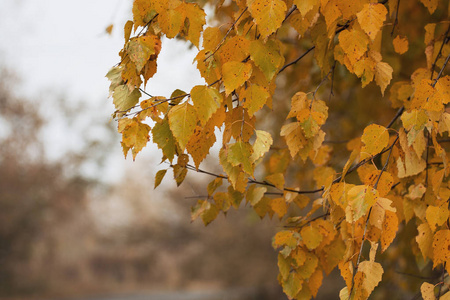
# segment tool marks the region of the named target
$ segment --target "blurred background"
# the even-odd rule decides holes
[[[277,220],[261,219],[252,211],[244,208],[220,217],[206,228],[201,221],[190,222],[190,208],[197,200],[191,196],[200,195],[211,178],[192,173],[178,190],[168,177],[157,190],[152,190],[157,170],[168,167],[159,165],[160,151],[150,144],[133,162],[123,158],[115,123],[110,116],[114,109],[108,94],[108,82],[104,75],[119,59],[118,52],[123,44],[121,27],[131,15],[131,0],[87,0],[69,1],[47,0],[0,0],[0,6],[0,173],[0,298],[5,299],[118,299],[114,295],[127,295],[119,299],[191,299],[285,299],[277,282],[276,252],[271,247],[272,237],[281,227]],[[204,83],[192,63],[195,53],[183,42],[164,40],[162,52],[158,60],[159,71],[146,87],[152,94],[169,96],[176,87],[189,91],[194,85]],[[110,35],[104,30],[111,24],[115,25]]]

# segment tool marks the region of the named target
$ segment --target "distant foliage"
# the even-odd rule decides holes
[[[107,73],[125,156],[131,151],[133,158],[152,140],[162,152],[162,161],[168,161],[179,186],[190,170],[215,176],[192,210],[192,218],[201,218],[207,225],[220,214],[239,207],[244,199],[261,218],[275,215],[286,222],[286,227],[274,236],[273,245],[278,251],[279,281],[289,299],[308,299],[317,295],[325,275],[338,268],[346,284],[339,294],[341,299],[367,299],[371,294],[387,296],[394,285],[398,295],[413,296],[417,293],[425,299],[449,298],[450,243],[448,161],[450,122],[450,77],[446,73],[450,52],[450,24],[448,20],[448,1],[428,0],[345,1],[341,0],[204,0],[197,3],[174,0],[134,0],[133,19],[125,24],[125,46],[120,52],[121,62]],[[207,84],[193,87],[189,93],[176,89],[170,97],[152,96],[143,89],[156,70],[163,36],[189,41],[199,50],[194,63]],[[222,144],[217,160],[223,168],[224,174],[215,174],[198,168],[216,141]],[[166,173],[165,169],[156,173],[155,186],[159,185]],[[215,11],[206,17],[205,4]]]

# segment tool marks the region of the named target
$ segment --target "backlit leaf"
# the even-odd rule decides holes
[[[252,66],[248,63],[244,63],[233,61],[224,64],[222,68],[223,78],[223,82],[225,87],[226,95],[228,95],[236,89],[243,85],[250,77],[252,72]]]
[[[285,2],[281,0],[252,0],[249,6],[249,10],[255,20],[256,25],[263,38],[267,37],[276,31],[281,25],[284,19],[287,8]]]
[[[119,85],[114,89],[113,98],[113,102],[117,111],[123,112],[128,110],[133,107],[138,103],[139,99],[141,96],[139,89],[133,89],[131,92],[126,85]]]
[[[247,110],[249,115],[252,116],[263,107],[267,100],[270,96],[269,92],[263,87],[256,84],[252,84],[246,89],[241,93],[241,98],[246,100],[243,104],[243,105]]]
[[[194,103],[194,108],[196,109],[199,121],[204,126],[210,118],[217,110],[220,106],[222,101],[222,97],[220,93],[216,89],[212,87],[202,86],[195,86],[190,93],[192,100]]]
[[[195,108],[191,105],[186,102],[185,103],[178,105],[174,107],[169,111],[168,116],[170,128],[182,151],[186,148],[187,143],[194,132],[197,122],[197,114]]]
[[[242,169],[249,175],[253,174],[253,165],[251,161],[251,157],[253,152],[253,149],[251,145],[247,143],[241,141],[237,141],[237,142],[229,146],[227,160],[234,166],[242,166]]]
[[[271,136],[270,133],[261,130],[257,130],[255,131],[256,135],[256,139],[255,142],[253,146],[253,152],[250,158],[250,160],[252,163],[259,159],[259,158],[263,157],[266,152],[269,151],[271,145],[272,145],[273,141]]]
[[[250,57],[261,70],[264,74],[267,80],[272,80],[277,71],[282,65],[284,61],[284,57],[280,54],[280,46],[276,42],[270,39],[264,44],[261,40],[255,40],[251,42],[250,49]]]

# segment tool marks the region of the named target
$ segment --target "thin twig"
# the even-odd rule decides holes
[[[435,59],[435,60],[432,65],[431,70],[431,81],[433,78],[434,70],[436,66],[438,60],[442,55],[443,46],[448,42],[447,38],[450,31],[450,24],[446,32],[442,43],[439,51]]]
[[[437,82],[440,78],[441,77],[446,66],[447,65],[450,58],[450,54],[449,54],[446,59],[446,60],[437,77],[432,85],[434,88]]]
[[[391,33],[391,35],[392,37],[396,26],[398,23],[398,16],[399,10],[400,0],[398,0],[396,9],[395,20],[394,19],[393,27]]]
[[[285,65],[279,70],[278,74],[279,74],[283,71],[288,67],[295,64],[299,61],[310,52],[315,49],[315,46],[310,47],[305,53],[304,53],[296,59],[293,61]]]

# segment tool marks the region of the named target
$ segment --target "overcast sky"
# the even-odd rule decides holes
[[[79,0],[75,1],[53,0],[0,0],[0,64],[15,72],[21,80],[20,90],[16,92],[30,99],[37,99],[48,92],[62,95],[70,101],[80,102],[92,108],[94,114],[86,115],[85,123],[89,123],[93,117],[107,120],[113,111],[112,100],[107,98],[109,84],[105,76],[108,70],[119,61],[118,53],[123,45],[123,25],[131,16],[131,0]],[[204,83],[192,63],[195,53],[187,49],[188,45],[182,42],[163,40],[162,51],[158,59],[158,74],[147,84],[147,91],[153,95],[170,96],[171,92],[178,88],[189,92],[194,85]],[[67,149],[77,148],[77,139],[71,136],[70,129],[61,127],[55,115],[54,125],[43,137],[50,146],[49,154],[56,158]],[[110,23],[115,25],[111,36],[105,33],[105,29]]]

